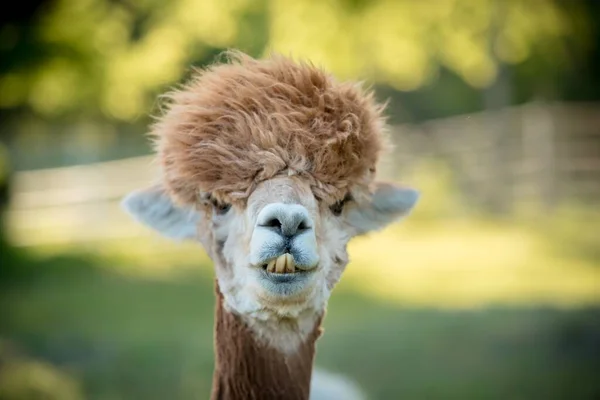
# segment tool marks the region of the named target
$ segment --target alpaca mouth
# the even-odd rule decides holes
[[[262,268],[267,272],[272,273],[283,274],[287,274],[294,273],[297,271],[295,263],[293,256],[289,253],[286,253],[279,256],[275,259],[270,260],[268,263],[263,264]]]
[[[317,265],[310,266],[296,263],[297,258],[286,252],[276,257],[271,258],[262,262],[259,266],[259,281],[266,290],[272,295],[283,298],[296,295],[306,290],[307,286],[311,284],[314,273],[318,270]]]
[[[305,266],[301,266],[297,265],[291,253],[285,253],[269,261],[262,264],[262,269],[269,275],[291,275],[308,272],[315,268],[306,268]]]

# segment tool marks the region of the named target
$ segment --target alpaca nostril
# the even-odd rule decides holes
[[[269,220],[265,223],[261,226],[275,228],[281,229],[281,222],[280,220],[276,218],[273,218]]]
[[[298,231],[304,231],[308,229],[309,229],[309,227],[305,221],[301,221],[297,228]]]
[[[285,225],[282,229],[283,234],[291,236],[304,232],[311,229],[311,226],[307,216],[297,214],[292,222],[291,220],[286,227]]]

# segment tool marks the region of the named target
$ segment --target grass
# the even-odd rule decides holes
[[[439,399],[458,398],[481,399],[596,399],[600,394],[597,372],[600,368],[600,311],[590,287],[594,280],[593,265],[581,261],[579,267],[569,268],[568,260],[546,265],[553,255],[531,267],[527,261],[538,248],[514,233],[471,233],[475,250],[460,247],[460,242],[443,243],[441,234],[456,225],[426,230],[392,231],[359,241],[352,249],[354,261],[332,297],[325,323],[325,334],[318,344],[317,365],[345,374],[358,382],[373,399]],[[92,399],[204,399],[209,394],[212,370],[213,274],[204,256],[190,247],[144,246],[138,241],[123,243],[79,248],[79,254],[70,254],[66,249],[48,248],[4,258],[0,299],[0,336],[5,344],[0,350],[5,376],[12,371],[12,397],[5,396],[0,378],[0,397],[17,399],[13,392],[32,385],[33,377],[43,376],[55,398]],[[471,254],[486,254],[480,247],[494,244],[514,250],[483,259],[489,263],[466,262]],[[557,281],[579,274],[569,289],[562,288]],[[51,380],[41,365],[63,379]],[[29,373],[15,373],[18,365],[27,365]],[[538,273],[536,283],[521,282],[527,275],[534,279]],[[77,382],[78,396],[73,395],[73,382]],[[374,264],[373,254],[385,254]],[[552,272],[544,276],[544,265]],[[475,272],[482,268],[491,275]],[[405,235],[395,241],[393,235]]]
[[[600,399],[600,297],[600,213],[568,208],[540,217],[506,221],[483,219],[451,218],[461,214],[460,203],[436,173],[430,183],[420,178],[426,197],[406,223],[354,241],[350,246],[351,262],[330,301],[324,335],[318,343],[317,365],[353,378],[374,399]],[[123,399],[207,399],[212,373],[213,273],[207,256],[193,244],[175,245],[150,235],[137,238],[38,247],[24,251],[0,247],[0,399],[118,400]],[[57,234],[46,230],[41,235]]]
[[[366,294],[405,305],[451,308],[476,308],[485,305],[503,304],[510,305],[549,304],[560,307],[576,307],[586,304],[596,304],[600,302],[600,270],[598,261],[566,254],[555,248],[551,248],[541,235],[521,226],[481,221],[475,222],[451,221],[433,226],[399,226],[383,233],[358,240],[351,244],[352,264],[344,278]]]

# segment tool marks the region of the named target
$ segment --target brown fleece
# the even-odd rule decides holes
[[[217,283],[216,287],[217,299],[216,303],[215,344],[215,364],[211,400],[309,400],[312,369],[316,341],[321,334],[320,319],[316,323],[314,330],[300,347],[296,353],[289,355],[285,355],[275,349],[266,346],[256,341],[253,334],[240,317],[226,310],[223,305],[223,298]]]
[[[381,151],[385,149],[383,107],[375,102],[372,92],[363,90],[354,82],[341,83],[322,70],[306,62],[295,62],[278,54],[263,60],[256,60],[242,53],[231,51],[229,63],[216,64],[204,70],[196,72],[192,80],[181,89],[168,94],[165,112],[154,125],[151,132],[162,167],[164,183],[178,201],[190,204],[196,202],[199,192],[211,193],[219,200],[243,203],[258,183],[280,174],[297,174],[307,179],[318,198],[333,202],[341,199],[352,185],[368,186]]]

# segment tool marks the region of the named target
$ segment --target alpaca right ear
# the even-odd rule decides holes
[[[414,189],[400,186],[391,183],[377,182],[374,186],[374,190],[370,202],[363,204],[359,204],[348,212],[348,222],[355,230],[355,235],[361,235],[373,231],[382,229],[392,223],[406,216],[415,206],[420,196],[418,191]]]
[[[161,234],[161,235],[174,240],[180,240],[193,239],[197,237],[197,226],[201,216],[200,212],[191,207],[186,207],[175,204],[166,192],[162,186],[157,185],[148,188],[135,191],[129,194],[122,200],[121,205],[123,209],[137,221]]]

